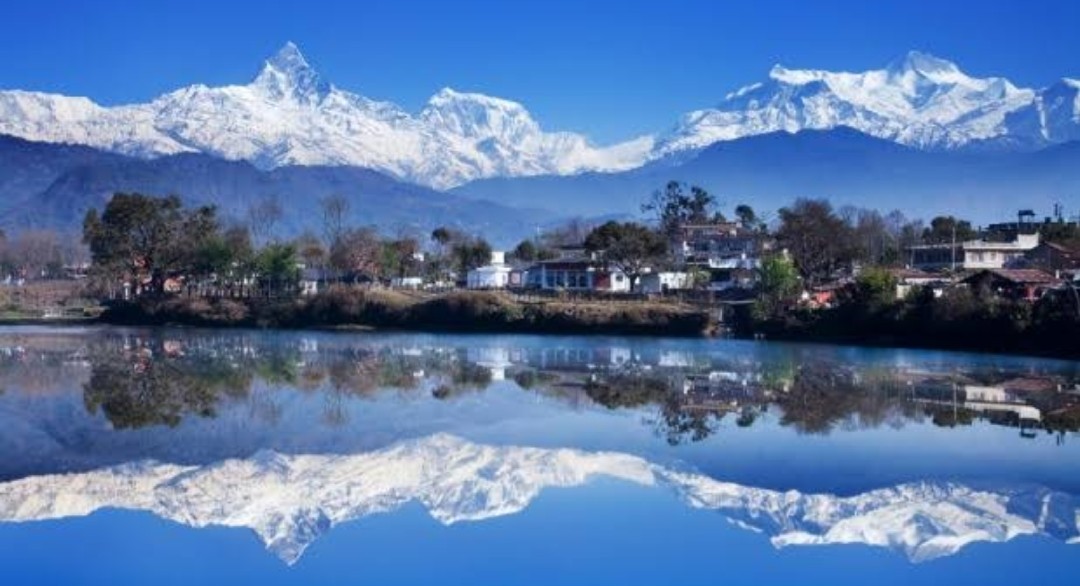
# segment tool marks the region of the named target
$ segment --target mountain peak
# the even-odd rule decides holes
[[[289,98],[302,102],[316,102],[329,93],[331,87],[307,61],[295,43],[288,40],[276,53],[266,60],[262,70],[252,85],[263,90],[271,97],[278,100]]]
[[[311,67],[296,44],[291,41],[287,41],[279,50],[265,62],[280,71],[291,71],[307,69],[311,69]]]
[[[918,50],[911,50],[901,57],[891,62],[887,67],[887,71],[892,74],[901,75],[911,72],[929,76],[944,74],[959,74],[960,70],[955,63]]]

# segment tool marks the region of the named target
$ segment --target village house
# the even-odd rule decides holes
[[[771,243],[756,231],[749,230],[734,222],[720,222],[708,224],[691,224],[682,226],[673,248],[676,262],[683,266],[707,271],[710,276],[708,288],[715,291],[720,291],[733,288],[751,288],[756,285],[761,254],[771,248]]]
[[[1060,244],[1047,242],[1043,242],[1024,254],[1024,267],[1038,269],[1057,276],[1064,274],[1074,274],[1080,271],[1080,250],[1069,248]]]
[[[1013,240],[1001,241],[991,241],[983,239],[960,242],[911,246],[908,250],[910,265],[917,269],[929,271],[946,269],[958,270],[1000,269],[1014,266],[1022,262],[1026,254],[1039,245],[1039,233],[1026,234],[1018,233]]]
[[[525,284],[527,288],[547,290],[630,292],[630,278],[621,270],[605,267],[604,263],[587,256],[574,259],[569,258],[541,261],[528,268]]]
[[[945,289],[951,282],[941,275],[911,268],[895,268],[888,271],[896,282],[896,299],[905,299],[913,289],[921,287],[930,287],[935,297],[940,297]]]
[[[513,271],[512,267],[505,262],[505,253],[501,251],[492,251],[489,264],[467,271],[466,286],[470,289],[504,289],[511,285],[511,275]]]
[[[960,283],[979,291],[987,291],[1005,298],[1033,302],[1039,299],[1048,290],[1057,288],[1062,285],[1062,280],[1048,273],[1035,269],[986,269],[977,272],[963,279]]]
[[[638,291],[642,293],[651,294],[665,293],[666,292],[691,288],[692,284],[690,276],[687,272],[681,271],[661,271],[647,273],[639,277]]]

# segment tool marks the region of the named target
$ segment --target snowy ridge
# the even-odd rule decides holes
[[[544,488],[578,486],[597,476],[611,477],[643,485],[662,485],[674,489],[689,506],[718,511],[737,525],[770,535],[774,546],[858,543],[901,550],[914,562],[957,553],[965,545],[980,541],[1002,542],[1019,535],[1042,534],[1073,543],[1078,539],[1078,504],[1075,497],[1042,489],[993,492],[953,484],[913,483],[848,497],[765,490],[722,482],[700,475],[669,470],[634,456],[619,453],[479,445],[450,435],[438,434],[369,453],[350,455],[283,455],[265,451],[243,460],[229,460],[205,466],[180,466],[150,461],[113,467],[85,473],[31,477],[0,484],[0,522],[21,522],[87,515],[102,508],[142,510],[195,528],[211,525],[251,528],[272,552],[291,565],[315,539],[339,523],[393,510],[410,501],[418,501],[442,524],[478,520],[521,512]]]
[[[702,148],[716,142],[779,131],[792,133],[809,129],[825,130],[843,126],[910,146],[927,149],[950,149],[987,141],[1003,140],[1006,144],[1035,147],[1080,137],[1080,102],[1076,102],[1076,87],[1065,80],[1043,90],[1019,88],[1004,78],[973,78],[953,63],[915,50],[881,69],[857,73],[788,69],[777,64],[770,72],[766,82],[750,85],[728,95],[717,107],[687,113],[674,128],[658,139],[653,157]],[[1072,102],[1059,96],[1072,90]]]
[[[0,133],[38,141],[81,144],[142,157],[197,151],[233,160],[246,160],[264,168],[292,165],[347,165],[374,168],[417,183],[444,188],[482,177],[573,173],[588,170],[623,170],[640,164],[653,144],[648,137],[607,148],[595,148],[581,134],[544,132],[523,106],[510,101],[445,89],[436,94],[416,117],[390,102],[379,102],[335,87],[314,70],[294,44],[288,43],[266,62],[257,77],[248,85],[217,87],[194,85],[164,95],[149,103],[106,108],[84,98],[15,91],[0,92]]]
[[[691,153],[717,142],[773,132],[846,127],[917,148],[946,149],[986,143],[1011,148],[1033,148],[1080,139],[1080,82],[1066,78],[1042,90],[1019,88],[1004,78],[973,78],[948,61],[914,51],[880,69],[857,73],[772,68],[766,81],[731,92],[718,106],[686,113],[670,131],[604,147],[593,146],[583,134],[544,131],[524,106],[513,101],[446,88],[433,95],[419,113],[411,113],[390,102],[380,102],[338,88],[322,77],[291,42],[267,60],[251,84],[218,87],[193,84],[144,103],[105,108],[85,98],[21,91],[0,91],[0,133],[35,141],[79,144],[146,158],[185,152],[200,152],[232,160],[246,160],[264,169],[288,165],[343,165],[367,167],[427,186],[447,189],[479,178],[574,174],[587,171],[623,171],[678,153]]]

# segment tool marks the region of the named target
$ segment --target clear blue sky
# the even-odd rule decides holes
[[[254,76],[263,59],[288,40],[294,41],[329,80],[341,87],[415,110],[441,86],[480,92],[523,101],[546,128],[583,131],[601,143],[667,128],[683,112],[711,105],[735,88],[762,79],[775,62],[794,67],[858,70],[879,67],[911,48],[954,60],[973,75],[1003,75],[1022,85],[1041,86],[1063,76],[1080,77],[1080,2],[1073,0],[981,0],[977,2],[926,0],[721,2],[702,0],[609,1],[563,0],[410,0],[233,2],[224,0],[38,0],[7,3],[0,26],[0,87],[85,95],[106,104],[142,101],[184,85],[242,83]]]

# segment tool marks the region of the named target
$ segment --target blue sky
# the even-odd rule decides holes
[[[1003,75],[1022,85],[1043,86],[1062,76],[1080,77],[1080,3],[1072,0],[982,0],[977,3],[922,0],[739,2],[702,1],[468,0],[266,1],[260,2],[129,0],[39,0],[8,3],[0,26],[0,87],[85,95],[106,104],[141,101],[190,83],[244,83],[255,75],[263,59],[288,40],[295,41],[324,75],[338,86],[414,110],[443,85],[519,100],[548,128],[579,130],[604,143],[666,128],[683,112],[713,104],[729,91],[763,78],[775,62],[794,67],[858,70],[879,67],[911,48],[954,60],[971,75]]]

